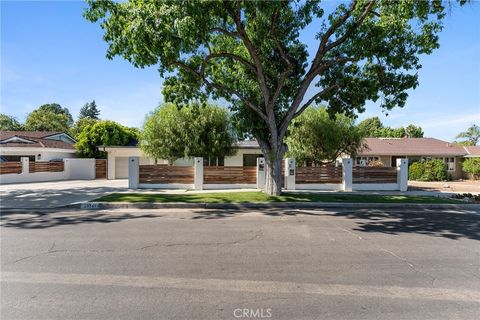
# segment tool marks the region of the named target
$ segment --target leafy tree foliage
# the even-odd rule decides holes
[[[352,0],[348,3],[341,2],[331,11],[319,1],[178,1],[154,0],[119,2],[112,0],[89,1],[89,7],[83,15],[92,22],[99,22],[105,32],[104,38],[108,43],[107,57],[121,56],[139,68],[158,64],[161,76],[165,78],[163,93],[167,101],[184,104],[192,100],[222,98],[227,101],[243,128],[255,136],[266,156],[267,168],[266,193],[279,194],[281,190],[280,176],[281,160],[286,150],[284,140],[289,124],[314,102],[326,104],[333,112],[363,112],[366,100],[379,101],[381,107],[387,109],[405,105],[408,90],[418,86],[419,55],[432,53],[439,46],[438,39],[446,9],[442,1],[400,1]],[[309,58],[306,44],[301,42],[300,33],[311,24],[315,25],[317,44],[315,53]]]
[[[105,152],[98,150],[98,146],[104,145],[113,146],[123,146],[135,143],[136,137],[135,133],[129,128],[123,126],[113,121],[108,120],[104,121],[98,121],[91,125],[85,126],[81,133],[77,135],[77,139],[76,148],[79,156],[90,158],[106,158],[107,154]]]
[[[343,114],[336,114],[330,117],[325,107],[310,107],[301,115],[293,121],[289,129],[289,134],[286,140],[288,147],[288,155],[293,157],[300,163],[307,161],[311,161],[317,164],[334,161],[342,154],[346,153],[355,156],[358,151],[363,147],[363,131],[358,129],[355,125],[353,117],[349,117]]]
[[[68,126],[71,126],[73,123],[73,119],[71,114],[68,109],[69,108],[64,108],[60,105],[56,103],[51,103],[49,104],[45,104],[39,107],[36,111],[43,112],[51,112],[58,115],[62,114],[66,116]]]
[[[93,102],[87,103],[80,109],[79,115],[79,119],[88,118],[94,119],[98,120],[100,112],[96,104],[95,100],[91,101]]]
[[[206,158],[211,158],[222,157],[232,154],[234,150],[232,146],[235,140],[235,136],[232,129],[228,113],[225,109],[211,105],[191,105],[179,108],[173,104],[163,104],[147,117],[140,135],[140,146],[145,153],[155,159],[167,159],[171,163],[178,158],[199,156]]]
[[[480,176],[480,158],[467,158],[463,163],[463,170],[466,172],[471,174],[472,175],[477,177]]]
[[[88,117],[84,117],[79,119],[74,123],[74,124],[69,130],[69,134],[76,139],[77,139],[79,134],[84,131],[85,128],[88,127],[92,126],[99,120],[92,118]]]
[[[381,121],[378,117],[372,117],[364,120],[359,123],[358,126],[361,130],[365,132],[366,137],[389,138],[418,138],[423,137],[424,133],[421,127],[410,124],[406,128],[402,127],[394,128],[389,127],[385,127]]]
[[[61,113],[58,114],[51,111],[40,110],[38,109],[29,114],[24,125],[26,130],[35,131],[58,131],[67,132],[70,126],[70,121],[68,115]]]
[[[435,160],[421,161],[412,163],[409,167],[409,180],[426,181],[446,181],[448,178],[447,170],[448,168],[447,164],[443,160],[437,159],[433,159]]]
[[[480,128],[478,125],[474,124],[473,125],[469,127],[466,131],[462,132],[456,136],[456,138],[465,139],[464,143],[464,145],[466,141],[468,143],[465,145],[470,145],[473,146],[477,145],[480,140]]]
[[[18,121],[15,117],[0,113],[0,130],[9,131],[18,131],[23,130],[23,127]]]

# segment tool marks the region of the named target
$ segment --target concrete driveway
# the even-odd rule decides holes
[[[128,180],[124,179],[118,180],[82,180],[62,181],[35,183],[0,185],[0,208],[4,209],[9,208],[51,208],[63,206],[82,201],[88,201],[112,192],[126,191],[128,186]]]

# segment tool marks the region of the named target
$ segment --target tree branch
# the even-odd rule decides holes
[[[209,29],[208,32],[217,32],[221,33],[230,37],[235,37],[233,38],[239,37],[239,33],[234,31],[229,31],[223,28],[217,27],[216,27]]]
[[[203,63],[202,64],[202,68],[201,72],[203,73],[206,66],[210,60],[217,58],[228,57],[241,63],[251,70],[253,72],[257,75],[257,71],[254,65],[250,62],[244,58],[235,54],[230,53],[226,52],[219,52],[217,53],[211,53],[205,58]]]
[[[243,103],[257,113],[263,120],[267,121],[268,119],[266,115],[250,101],[243,96],[242,94],[235,90],[227,88],[223,85],[218,83],[212,82],[205,77],[204,73],[198,72],[193,68],[181,61],[176,61],[171,64],[177,65],[180,68],[199,78],[208,86],[224,92],[230,94],[236,95],[239,99]]]
[[[273,41],[274,41],[278,51],[283,60],[287,63],[287,69],[280,75],[277,87],[272,98],[269,102],[273,108],[277,100],[280,95],[286,80],[288,76],[293,70],[293,64],[290,55],[286,54],[278,38],[275,27],[278,16],[278,10],[272,17],[271,34]]]
[[[241,20],[241,16],[239,2],[236,2],[237,6],[232,11],[229,1],[224,0],[224,5],[226,9],[229,13],[235,24],[240,38],[245,46],[251,57],[257,70],[257,76],[259,81],[260,87],[264,97],[266,110],[268,107],[268,102],[270,98],[269,96],[269,92],[262,63],[256,51],[245,30],[243,24]]]

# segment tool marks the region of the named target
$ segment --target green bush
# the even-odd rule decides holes
[[[480,174],[480,158],[469,158],[465,160],[463,164],[463,170],[468,173],[474,176],[477,176],[477,178]]]
[[[448,167],[444,161],[437,159],[433,160],[423,161],[412,163],[409,168],[409,180],[428,181],[444,181],[448,179],[447,171]]]

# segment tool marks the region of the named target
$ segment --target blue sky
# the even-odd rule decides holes
[[[106,46],[102,39],[102,31],[99,26],[88,22],[82,16],[84,2],[9,2],[1,1],[1,112],[14,116],[22,122],[28,113],[44,103],[55,102],[69,108],[74,118],[83,104],[94,99],[101,110],[101,118],[114,120],[128,126],[140,126],[146,114],[152,110],[162,101],[161,88],[162,81],[155,67],[138,70],[120,58],[109,60],[105,58]],[[421,56],[422,68],[419,73],[420,86],[411,92],[406,107],[393,109],[387,117],[376,104],[368,104],[366,112],[358,116],[360,120],[366,117],[379,116],[385,125],[398,126],[412,123],[422,126],[427,136],[453,141],[455,135],[473,123],[480,124],[480,2],[474,2],[470,5],[459,8],[455,6],[445,21],[445,28],[440,37],[441,47],[430,56]],[[316,45],[310,28],[302,36],[312,49]]]

